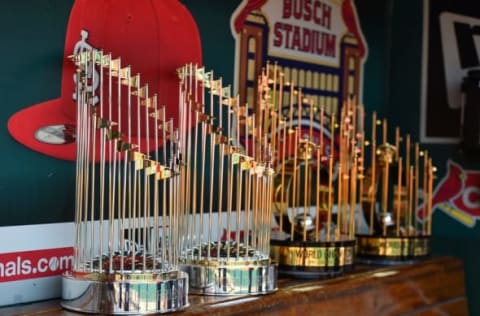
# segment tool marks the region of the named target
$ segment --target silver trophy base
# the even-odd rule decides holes
[[[208,262],[206,261],[200,262],[185,260],[179,268],[189,274],[189,284],[190,292],[195,294],[224,296],[235,295],[258,295],[271,293],[277,290],[277,283],[278,267],[276,263],[272,263],[268,260],[250,263],[226,262]]]
[[[108,274],[96,272],[91,273],[71,271],[64,274],[62,278],[62,307],[70,310],[87,313],[116,315],[165,313],[183,309],[188,306],[188,275],[181,271],[174,271],[162,273],[141,273],[133,272],[129,274]]]

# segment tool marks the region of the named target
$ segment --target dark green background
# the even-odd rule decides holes
[[[32,151],[14,141],[7,132],[7,120],[14,112],[31,105],[58,97],[60,92],[61,65],[65,32],[72,0],[18,0],[0,2],[0,118],[2,127],[0,131],[0,164],[3,168],[0,174],[0,226],[60,222],[73,220],[74,206],[74,164],[45,156]],[[388,118],[390,126],[398,125],[418,139],[419,129],[423,1],[417,0],[355,0],[363,32],[368,44],[368,59],[365,65],[363,100],[369,113],[375,109],[380,116]],[[233,83],[233,69],[234,43],[230,30],[230,16],[241,1],[235,0],[182,0],[192,13],[200,29],[205,65],[228,83]],[[471,315],[480,315],[480,291],[477,283],[480,279],[480,255],[477,244],[480,238],[478,226],[471,229],[459,224],[438,210],[434,215],[434,253],[458,256],[463,259],[466,270],[466,280]],[[457,146],[451,145],[424,146],[430,151],[439,170],[439,178],[443,178],[447,159],[451,158],[468,169],[480,169],[480,163],[463,157]],[[480,10],[478,0],[470,0],[473,10]]]

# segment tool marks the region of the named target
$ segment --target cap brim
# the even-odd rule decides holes
[[[61,99],[50,100],[24,109],[14,114],[8,121],[8,130],[14,139],[25,146],[43,154],[66,160],[75,160],[76,154],[76,146],[75,142],[63,144],[50,144],[39,141],[35,138],[35,134],[40,128],[52,125],[71,124],[76,124],[64,116],[61,108],[62,104]]]
[[[76,122],[64,115],[62,108],[63,107],[61,98],[50,100],[24,109],[11,116],[7,124],[9,132],[15,140],[29,148],[40,153],[60,159],[71,161],[76,160],[76,142],[73,141],[62,144],[51,144],[38,140],[35,136],[36,132],[43,127],[59,125],[70,125],[75,126]],[[135,136],[136,141],[136,145],[139,145],[142,152],[147,148],[147,140],[152,151],[155,147],[155,139],[140,138],[138,144],[138,140]],[[99,141],[97,141],[96,158],[96,162],[100,160],[100,154]],[[104,151],[106,155],[105,159],[109,161],[108,153]],[[97,140],[99,139],[99,133],[97,133]],[[162,146],[161,141],[157,146]]]

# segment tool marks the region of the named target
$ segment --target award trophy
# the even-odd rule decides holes
[[[73,96],[77,103],[77,131],[75,241],[74,268],[63,275],[62,307],[75,311],[104,314],[144,314],[169,312],[185,308],[188,304],[188,275],[180,270],[178,264],[180,251],[179,242],[183,236],[179,208],[179,169],[178,134],[173,128],[173,122],[165,119],[165,107],[157,107],[157,95],[149,95],[148,85],[141,85],[140,74],[132,75],[131,66],[121,66],[121,59],[95,50],[80,53],[71,57],[76,67],[75,81],[76,89]],[[159,150],[160,140],[164,146]]]
[[[418,143],[413,144],[409,134],[402,138],[398,126],[395,130],[395,139],[394,144],[389,143],[387,137],[387,120],[377,120],[376,113],[372,114],[372,124],[371,139],[368,143],[371,147],[371,164],[365,176],[364,189],[362,199],[362,209],[368,227],[362,231],[357,230],[357,260],[362,263],[377,264],[393,264],[411,262],[424,258],[430,254],[433,184],[435,168],[427,151],[420,150]],[[382,130],[381,144],[377,145],[377,130],[380,125]],[[421,209],[422,222],[415,213]],[[420,206],[420,199],[424,201]]]
[[[351,268],[353,264],[355,247],[355,207],[357,203],[358,187],[363,175],[363,155],[360,144],[363,140],[363,108],[349,101],[344,104],[339,113],[332,112],[327,114],[324,106],[315,105],[311,97],[295,87],[295,82],[286,80],[284,75],[276,65],[268,65],[259,84],[259,92],[266,107],[275,110],[278,115],[272,117],[273,132],[270,137],[276,154],[275,167],[274,217],[278,225],[271,237],[271,256],[279,265],[279,273],[286,275],[304,278],[324,278],[336,276]]]
[[[212,71],[208,72],[194,65],[187,65],[178,70],[180,81],[180,115],[179,140],[182,156],[180,166],[180,207],[183,220],[180,225],[187,233],[181,240],[181,251],[179,260],[183,270],[188,272],[191,292],[199,294],[215,295],[262,294],[276,291],[277,266],[270,261],[269,255],[271,224],[271,205],[273,190],[273,170],[271,164],[271,148],[266,135],[255,121],[255,116],[248,116],[245,106],[238,105],[238,98],[231,97],[230,86],[223,86],[221,78],[215,79]],[[249,134],[257,140],[255,147],[240,147],[240,134]]]

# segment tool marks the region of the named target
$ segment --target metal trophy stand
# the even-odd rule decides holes
[[[213,295],[265,294],[277,290],[277,266],[269,260],[269,247],[271,220],[271,199],[273,191],[273,173],[270,148],[265,135],[255,124],[255,117],[248,116],[245,107],[238,104],[238,98],[231,98],[230,86],[223,86],[222,79],[215,79],[212,72],[208,72],[194,65],[187,65],[177,71],[180,78],[180,139],[182,158],[180,168],[180,208],[188,215],[179,225],[188,232],[181,240],[180,262],[183,270],[188,272],[190,280],[190,288],[193,293]],[[256,148],[240,147],[240,134],[250,134],[258,140]]]
[[[77,102],[77,157],[76,180],[75,247],[74,268],[63,275],[62,307],[76,311],[103,314],[144,314],[169,312],[185,308],[188,304],[188,275],[178,269],[179,241],[183,235],[179,210],[179,197],[176,193],[179,185],[178,142],[172,121],[165,120],[165,107],[157,108],[157,95],[149,96],[148,85],[141,85],[139,74],[132,76],[130,66],[122,67],[120,58],[115,59],[98,51],[92,50],[71,57],[76,67],[76,89],[74,96]],[[162,150],[158,150],[161,139],[164,145]],[[142,141],[141,135],[148,141]]]
[[[393,264],[413,262],[430,255],[433,184],[435,168],[427,151],[420,150],[418,143],[413,144],[409,134],[403,139],[400,135],[400,128],[395,128],[395,144],[388,143],[387,134],[387,120],[378,120],[374,112],[372,116],[371,147],[371,164],[365,178],[365,188],[362,200],[362,208],[368,227],[363,231],[357,231],[357,261],[372,264]],[[382,129],[381,145],[377,145],[377,131],[379,125]],[[423,205],[420,205],[420,199],[423,199]]]
[[[355,210],[363,174],[363,154],[361,150],[363,138],[363,108],[349,101],[344,104],[339,113],[332,112],[327,114],[325,106],[319,106],[307,95],[302,93],[302,89],[295,87],[295,82],[285,80],[285,76],[277,66],[268,65],[258,91],[268,106],[280,112],[272,137],[277,139],[275,151],[277,153],[274,204],[274,216],[278,225],[271,239],[271,257],[279,263],[279,272],[284,275],[305,278],[324,278],[337,276],[352,268],[354,260],[355,246]]]

